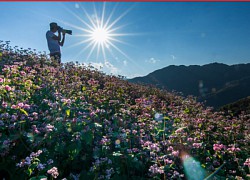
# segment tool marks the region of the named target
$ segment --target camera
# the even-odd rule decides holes
[[[72,30],[68,30],[61,28],[63,27],[58,26],[58,32],[63,32],[63,31],[68,34],[72,35]]]

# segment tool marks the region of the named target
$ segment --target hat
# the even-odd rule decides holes
[[[54,28],[58,26],[57,23],[53,22],[51,23],[50,24],[50,29]]]

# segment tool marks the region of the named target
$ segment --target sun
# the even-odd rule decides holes
[[[87,62],[91,56],[93,59],[94,52],[96,52],[96,56],[97,60],[101,54],[105,61],[107,59],[106,55],[109,53],[114,56],[114,51],[116,51],[123,55],[126,59],[130,59],[127,54],[122,51],[118,46],[117,43],[123,44],[127,44],[118,38],[131,35],[133,34],[120,33],[121,29],[125,26],[123,25],[118,26],[118,22],[132,9],[128,9],[119,16],[115,18],[113,16],[115,11],[115,7],[112,11],[106,11],[106,7],[104,2],[101,11],[96,11],[95,5],[93,13],[88,13],[82,6],[78,5],[77,8],[81,8],[84,12],[85,16],[85,20],[74,12],[70,11],[75,17],[84,24],[81,26],[76,26],[72,24],[67,24],[83,32],[74,36],[81,37],[82,40],[78,41],[78,43],[72,45],[71,47],[78,46],[82,44],[85,44],[83,49],[78,53],[80,54],[87,51]]]
[[[107,44],[111,36],[111,35],[108,31],[108,30],[102,27],[98,28],[94,29],[94,30],[91,34],[91,36],[92,40],[101,45],[102,44]]]

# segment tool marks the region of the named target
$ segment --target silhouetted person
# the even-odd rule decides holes
[[[63,46],[65,39],[65,31],[56,24],[58,23],[53,22],[51,23],[50,24],[50,30],[46,32],[46,37],[48,45],[48,48],[50,52],[50,57],[54,59],[59,63],[61,63],[61,53],[60,46]],[[54,34],[57,32],[58,32],[58,35]],[[61,38],[61,33],[62,35],[62,41]]]

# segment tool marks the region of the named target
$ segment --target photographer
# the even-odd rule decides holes
[[[50,24],[50,29],[51,30],[47,31],[46,36],[48,47],[48,48],[50,52],[50,57],[57,61],[59,63],[61,63],[61,53],[60,46],[63,46],[65,40],[65,36],[66,30],[64,30],[54,22],[53,22],[51,23]],[[56,33],[58,30],[58,35],[55,35],[55,31]],[[61,37],[62,35],[62,39],[61,41]]]

